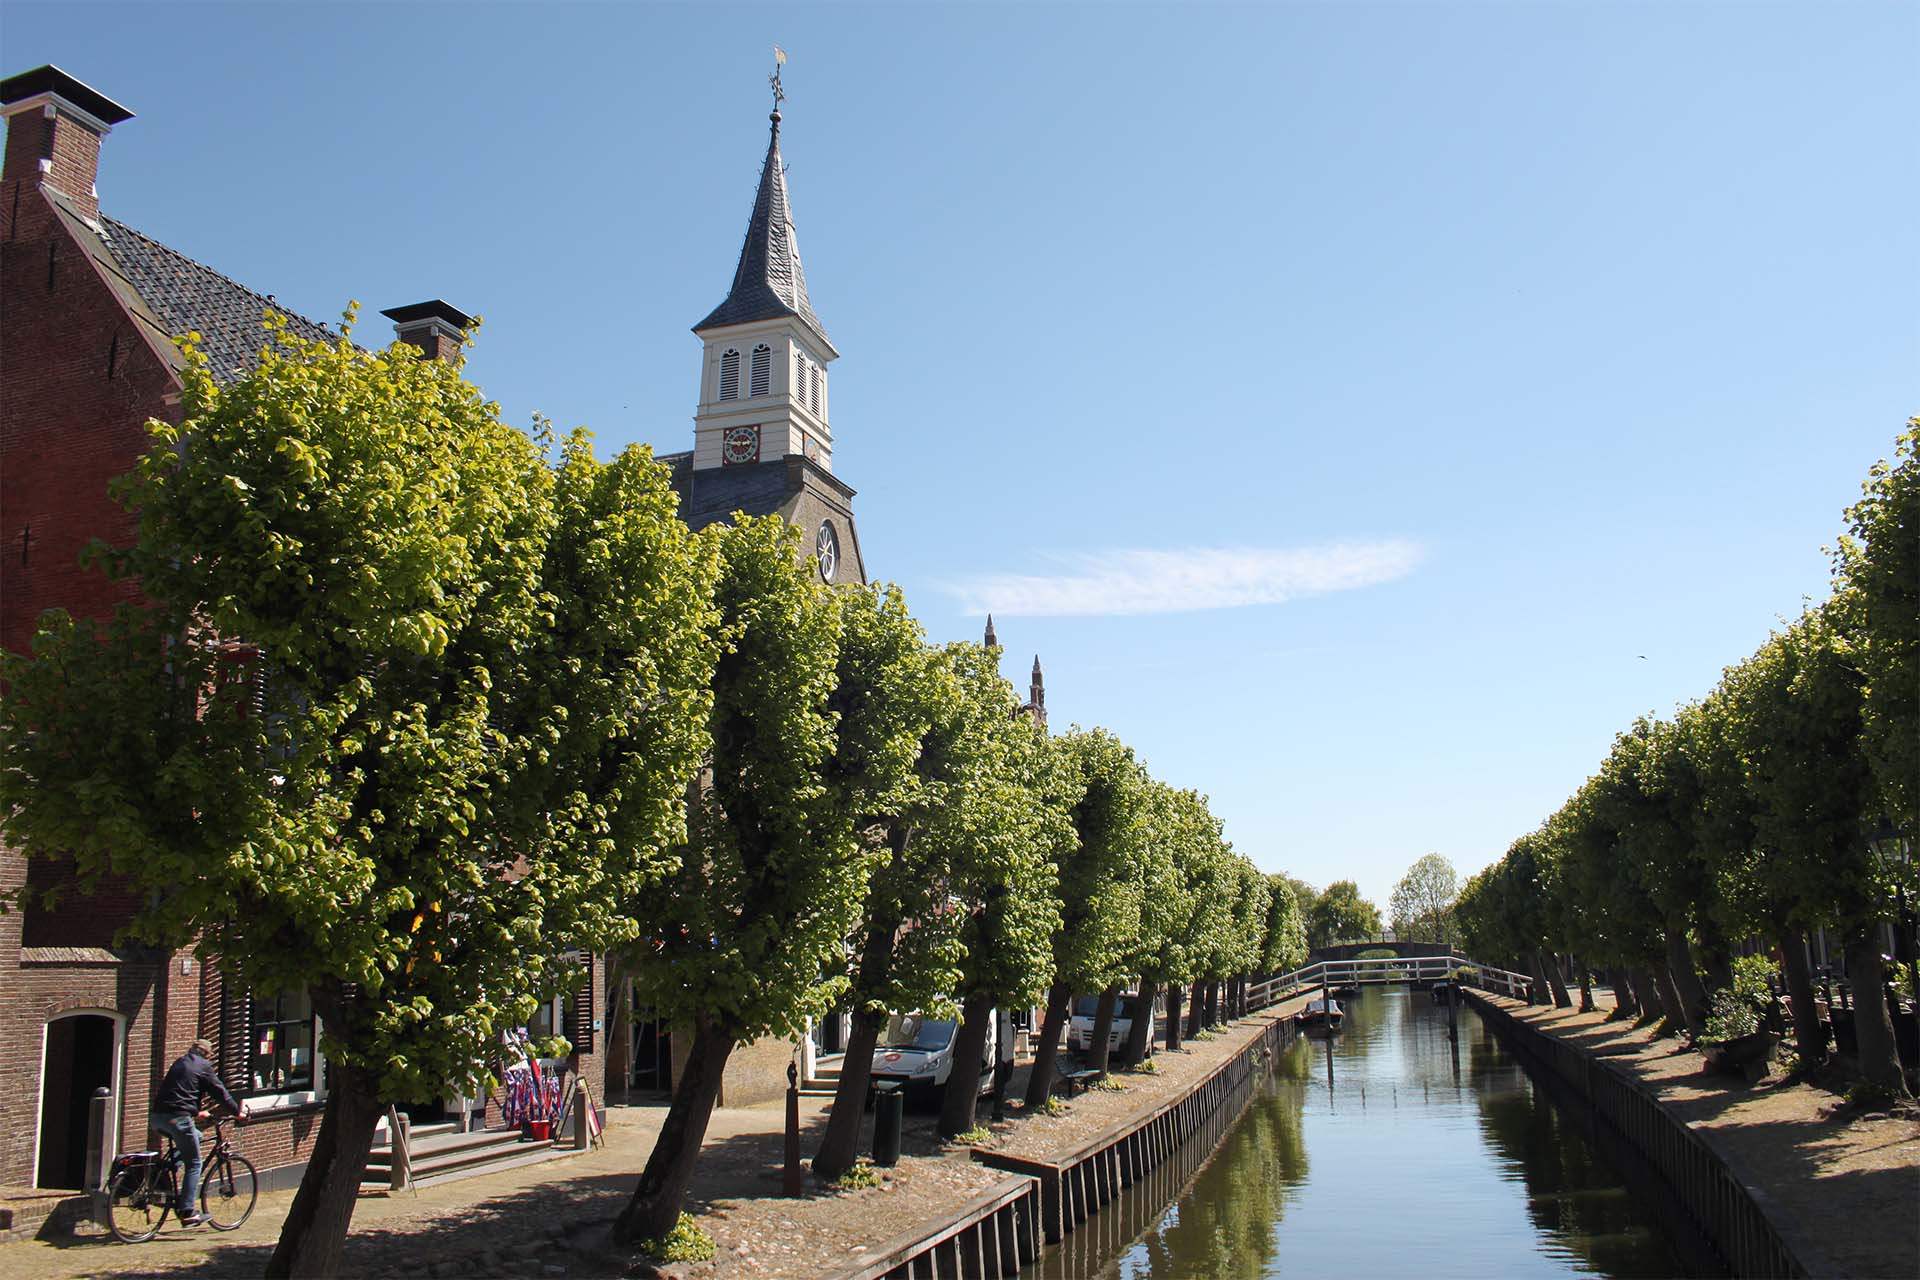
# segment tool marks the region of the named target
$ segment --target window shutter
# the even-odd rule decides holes
[[[750,397],[768,395],[770,388],[771,360],[771,348],[763,344],[754,348],[751,358],[749,392]]]
[[[739,371],[740,359],[738,351],[729,349],[722,354],[720,365],[720,377],[719,400],[730,400],[738,398],[739,390]]]
[[[229,1089],[237,1093],[251,1091],[250,1063],[253,1050],[254,1008],[250,993],[228,977],[224,970],[219,974],[220,1031],[216,1048],[218,1074]]]
[[[592,952],[581,952],[579,961],[585,972],[583,981],[569,996],[563,1012],[563,1035],[570,1043],[573,1052],[577,1054],[591,1054],[594,1050],[593,1021],[594,1017],[593,956]]]

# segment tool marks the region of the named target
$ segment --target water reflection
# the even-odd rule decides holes
[[[1168,1277],[1595,1275],[1658,1276],[1681,1274],[1683,1264],[1652,1225],[1653,1219],[1575,1125],[1560,1113],[1468,1009],[1460,1011],[1457,1040],[1449,1036],[1447,1014],[1418,992],[1370,987],[1351,1005],[1342,1035],[1298,1041],[1282,1053],[1273,1076],[1210,1161],[1168,1206],[1176,1187],[1142,1188],[1141,1203],[1119,1201],[1039,1265],[1047,1276]]]

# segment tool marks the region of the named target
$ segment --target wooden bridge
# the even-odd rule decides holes
[[[1261,1008],[1309,990],[1366,985],[1430,985],[1451,980],[1516,998],[1526,998],[1533,982],[1532,976],[1485,965],[1458,953],[1442,956],[1328,960],[1316,961],[1297,970],[1247,985],[1248,1008]]]

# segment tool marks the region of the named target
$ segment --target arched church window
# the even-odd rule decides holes
[[[740,353],[736,350],[730,349],[723,352],[720,362],[720,381],[718,397],[721,400],[737,399],[739,394]]]
[[[749,384],[749,397],[768,395],[770,388],[771,358],[771,348],[764,343],[754,347],[751,357]]]
[[[820,413],[821,403],[821,391],[823,379],[823,373],[819,366],[815,365],[810,370],[810,376],[808,390],[809,407],[816,414]]]

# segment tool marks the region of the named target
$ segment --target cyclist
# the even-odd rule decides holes
[[[250,1111],[236,1100],[218,1076],[210,1060],[212,1045],[203,1038],[193,1040],[188,1049],[169,1069],[154,1099],[149,1120],[149,1130],[171,1136],[178,1150],[184,1154],[186,1167],[180,1186],[176,1212],[181,1226],[197,1225],[206,1219],[197,1211],[197,1194],[202,1165],[199,1131],[195,1120],[205,1115],[200,1106],[203,1094],[212,1094],[245,1124]]]

